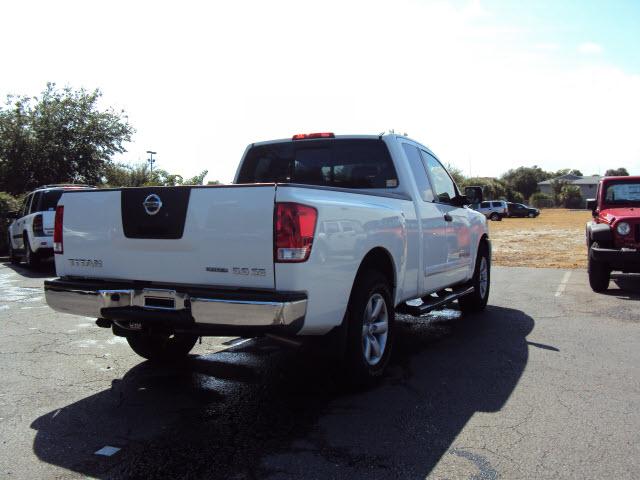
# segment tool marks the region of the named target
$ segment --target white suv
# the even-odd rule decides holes
[[[508,215],[508,209],[507,202],[501,200],[497,201],[485,201],[481,202],[477,210],[491,220],[500,220]]]
[[[12,215],[14,219],[10,225],[8,242],[10,260],[15,264],[19,263],[22,257],[29,267],[35,267],[42,258],[53,256],[53,240],[55,213],[57,203],[64,191],[81,189],[96,188],[85,185],[65,185],[48,185],[37,189],[25,197],[20,209]]]

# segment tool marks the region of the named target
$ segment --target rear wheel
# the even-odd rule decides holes
[[[24,249],[24,260],[28,267],[32,268],[36,268],[39,264],[39,259],[36,253],[32,251],[29,242],[28,236],[26,233],[23,235]]]
[[[494,212],[490,214],[489,219],[493,221],[497,221],[501,220],[501,216],[498,213]]]
[[[490,265],[489,250],[487,244],[483,241],[479,247],[474,273],[469,285],[474,287],[474,291],[470,294],[461,297],[458,301],[460,309],[463,313],[471,313],[483,311],[487,305],[490,288]]]
[[[589,282],[593,291],[598,292],[603,292],[607,290],[609,285],[611,270],[607,264],[592,259],[591,251],[591,247],[598,247],[598,243],[593,243],[589,250],[588,267]]]
[[[159,334],[137,333],[126,336],[126,339],[133,351],[142,357],[154,362],[167,362],[180,360],[187,356],[197,341],[198,336],[185,334]]]
[[[355,284],[348,308],[348,324],[346,358],[348,376],[350,380],[358,386],[365,385],[383,374],[385,368],[390,358],[394,336],[394,327],[395,313],[390,286],[386,277],[376,270],[370,270],[360,274]]]

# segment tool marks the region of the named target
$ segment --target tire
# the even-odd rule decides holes
[[[140,356],[153,362],[163,363],[165,362],[178,361],[185,358],[196,343],[198,336],[185,334],[157,334],[137,333],[126,336],[126,339],[133,351]]]
[[[532,212],[528,214],[529,219],[530,218],[534,218],[536,217],[535,213]]]
[[[386,277],[376,270],[368,270],[358,274],[348,306],[347,317],[347,340],[345,358],[347,379],[351,386],[360,387],[368,385],[377,378],[381,377],[388,363],[391,354],[395,331],[395,311],[393,303],[390,284]]]
[[[489,219],[493,221],[499,221],[501,220],[501,216],[498,213],[494,212],[490,214]]]
[[[24,248],[24,260],[26,264],[29,268],[34,268],[38,267],[39,263],[39,258],[36,253],[31,250],[28,236],[25,232],[23,236]]]
[[[490,290],[490,274],[491,268],[488,245],[483,241],[479,247],[474,273],[469,285],[474,287],[473,293],[466,295],[458,300],[460,310],[464,313],[475,313],[484,310],[488,302]]]
[[[593,260],[591,254],[591,248],[590,246],[588,258],[588,273],[590,285],[593,291],[599,293],[604,292],[608,289],[611,271],[607,264]],[[598,243],[594,243],[591,245],[597,247]]]
[[[9,236],[8,243],[8,254],[10,262],[14,265],[18,265],[20,262],[20,257],[16,254],[12,245],[12,241],[11,236]]]

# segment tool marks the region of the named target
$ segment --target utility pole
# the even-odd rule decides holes
[[[156,160],[153,159],[153,155],[157,153],[158,152],[152,151],[145,152],[149,154],[148,162],[150,166],[150,170],[152,173],[153,169],[153,166]]]

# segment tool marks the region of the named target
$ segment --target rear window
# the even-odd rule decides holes
[[[394,188],[398,186],[397,175],[386,145],[381,139],[333,139],[331,140],[314,140],[294,141],[256,146],[249,149],[236,183],[293,183],[350,188]]]
[[[495,207],[504,207],[503,203],[501,202],[492,202],[492,206]]]
[[[49,191],[44,191],[40,197],[38,206],[37,211],[54,211],[61,196],[63,192],[62,190],[47,190]]]

